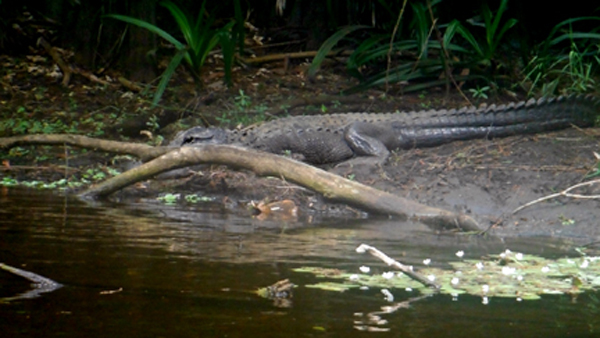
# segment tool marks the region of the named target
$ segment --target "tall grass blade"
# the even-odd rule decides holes
[[[172,44],[178,49],[184,49],[185,45],[180,42],[170,34],[156,26],[145,21],[134,18],[127,16],[116,14],[108,14],[103,17],[112,18],[144,28],[158,35]]]
[[[367,29],[371,26],[361,25],[353,25],[344,27],[336,32],[323,43],[317,52],[307,72],[307,76],[312,79],[316,74],[327,55],[333,48],[337,43],[349,34],[357,30],[362,29]]]
[[[237,40],[237,45],[240,55],[243,55],[244,51],[245,31],[244,25],[245,19],[243,14],[240,0],[234,0],[234,14],[235,24],[232,30],[234,40]]]
[[[190,23],[186,14],[178,7],[170,1],[161,1],[160,4],[168,9],[174,18],[179,27],[180,30],[183,35],[185,40],[190,47],[192,47],[191,41],[194,41],[194,35],[195,33]]]
[[[158,86],[153,99],[152,106],[156,106],[159,102],[169,82],[177,67],[178,67],[187,51],[184,49],[180,49],[175,55],[161,76],[161,79]]]

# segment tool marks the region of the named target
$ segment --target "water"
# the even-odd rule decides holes
[[[309,265],[355,270],[363,264],[382,271],[386,268],[370,256],[357,254],[354,250],[361,242],[373,245],[408,264],[421,265],[422,258],[431,258],[439,265],[454,258],[455,251],[464,250],[468,258],[498,252],[507,248],[547,256],[561,256],[569,248],[568,243],[548,240],[480,238],[435,234],[419,224],[393,222],[388,220],[330,221],[314,224],[254,220],[243,214],[235,215],[224,213],[218,205],[203,205],[191,207],[167,207],[153,201],[142,200],[131,203],[85,203],[72,198],[28,190],[4,189],[0,191],[0,262],[37,273],[61,283],[65,287],[37,298],[0,303],[0,337],[282,337],[339,337],[368,335],[404,337],[600,337],[600,304],[597,293],[583,294],[575,300],[568,296],[548,296],[539,301],[517,302],[513,299],[493,299],[485,306],[480,297],[462,296],[456,301],[442,295],[425,298],[402,307],[400,302],[420,295],[392,289],[396,303],[387,303],[379,290],[336,293],[302,287],[318,281],[310,275],[293,272],[293,268]],[[258,297],[252,291],[286,278],[298,285],[290,308],[276,307],[271,300]],[[0,297],[12,297],[29,289],[29,282],[0,270]],[[395,312],[382,313],[381,307],[399,304]]]

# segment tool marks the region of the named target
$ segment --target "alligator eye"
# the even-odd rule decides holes
[[[204,141],[212,139],[215,136],[212,134],[208,135],[191,135],[185,138],[184,137],[183,144],[194,143],[204,142]]]

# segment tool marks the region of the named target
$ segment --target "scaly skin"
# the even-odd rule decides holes
[[[385,160],[391,150],[434,146],[458,140],[503,137],[511,135],[534,133],[567,128],[573,125],[580,127],[593,126],[600,110],[600,100],[592,96],[572,96],[568,97],[547,98],[498,106],[494,105],[479,108],[467,107],[459,109],[393,113],[353,113],[307,116],[298,116],[279,119],[246,129],[231,131],[218,128],[195,127],[178,134],[169,145],[176,146],[209,143],[237,144],[278,154],[287,151],[303,155],[306,162],[315,164],[334,163],[344,161],[356,156],[374,156],[381,161]]]

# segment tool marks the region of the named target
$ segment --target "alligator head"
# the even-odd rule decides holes
[[[169,146],[189,146],[207,144],[224,144],[228,143],[228,133],[225,129],[217,128],[194,127],[184,131],[179,132],[175,137],[172,142],[169,143]]]

